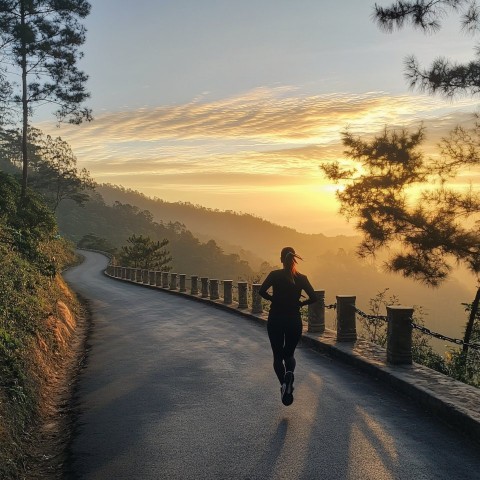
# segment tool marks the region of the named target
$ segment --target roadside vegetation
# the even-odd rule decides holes
[[[21,183],[11,175],[0,172],[0,428],[0,479],[33,478],[32,469],[38,470],[42,455],[38,448],[44,440],[41,427],[45,419],[55,415],[55,402],[66,366],[70,360],[72,343],[80,310],[79,304],[65,284],[59,272],[75,260],[72,244],[59,236],[55,219],[52,212],[38,195],[29,189],[23,198]]]
[[[445,345],[445,354],[441,355],[434,350],[427,335],[414,328],[412,335],[412,353],[413,361],[467,384],[480,388],[480,351],[471,349],[466,352],[453,344]],[[388,305],[397,305],[401,303],[398,297],[389,294],[388,289],[384,289],[369,301],[370,311],[372,318],[359,317],[361,336],[369,341],[385,348],[387,343],[387,324],[382,318],[373,318],[383,315]],[[480,344],[480,314],[477,313],[473,326],[471,338],[472,343]],[[421,306],[414,306],[413,322],[420,326],[424,326],[425,320],[425,314]],[[465,303],[466,314],[470,314],[472,306]]]

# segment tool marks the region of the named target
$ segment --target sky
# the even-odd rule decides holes
[[[423,121],[432,142],[448,132],[457,122],[468,122],[476,108],[475,99],[465,97],[448,100],[410,90],[404,76],[404,59],[413,53],[426,66],[441,54],[460,62],[472,59],[475,39],[461,32],[457,16],[447,16],[441,32],[430,36],[409,27],[388,35],[372,21],[373,0],[324,1],[320,0],[128,0],[93,0],[91,13],[84,22],[88,32],[81,67],[90,77],[87,85],[92,97],[86,104],[93,109],[95,121],[77,126],[56,126],[54,118],[41,113],[32,122],[51,136],[60,136],[72,146],[80,168],[86,167],[97,182],[121,185],[164,200],[189,202],[207,207],[254,214],[305,233],[353,234],[353,226],[339,215],[334,186],[323,177],[319,164],[344,158],[340,133],[348,127],[354,134],[371,135],[387,126],[416,127]],[[388,6],[391,1],[378,1],[379,5]]]

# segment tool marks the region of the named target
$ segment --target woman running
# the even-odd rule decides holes
[[[273,354],[273,367],[281,385],[281,392],[282,404],[289,406],[293,401],[293,391],[294,371],[296,363],[294,356],[294,352],[302,333],[302,324],[300,312],[300,307],[318,301],[313,288],[305,275],[300,274],[296,269],[297,259],[301,259],[292,247],[286,247],[282,249],[280,258],[283,265],[282,269],[270,272],[259,289],[259,294],[264,298],[272,302],[268,317],[267,329]],[[303,290],[308,295],[308,299],[300,300]],[[272,287],[272,295],[267,291]]]

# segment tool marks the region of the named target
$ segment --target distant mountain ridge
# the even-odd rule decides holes
[[[292,228],[277,225],[254,215],[234,212],[209,209],[201,206],[188,203],[178,202],[174,203],[150,198],[139,192],[108,184],[102,184],[96,188],[107,204],[112,204],[116,201],[123,203],[128,203],[151,212],[155,220],[159,222],[181,222],[195,235],[204,241],[214,239],[226,252],[239,254],[256,268],[255,261],[265,260],[271,263],[279,264],[279,253],[282,247],[291,245],[306,259],[314,259],[328,251],[335,253],[340,249],[353,252],[359,241],[359,237],[340,236],[328,237],[322,234],[307,234],[298,232]]]
[[[386,288],[403,303],[424,307],[427,326],[448,335],[460,336],[466,319],[462,302],[469,301],[473,296],[472,291],[453,277],[438,289],[432,289],[399,275],[382,271],[380,265],[360,260],[354,253],[361,237],[345,236],[328,237],[322,234],[304,234],[287,227],[279,226],[253,215],[214,210],[187,203],[173,203],[147,197],[139,192],[111,185],[101,185],[96,188],[108,205],[117,201],[133,205],[149,211],[157,222],[181,222],[203,242],[213,239],[225,252],[239,254],[242,260],[247,260],[254,270],[261,271],[260,264],[264,259],[274,265],[280,265],[279,255],[281,247],[292,245],[305,260],[299,264],[300,271],[308,275],[315,289],[326,289],[327,304],[335,301],[335,294],[356,294],[358,306],[367,311],[369,299]],[[439,352],[445,347],[438,345]]]

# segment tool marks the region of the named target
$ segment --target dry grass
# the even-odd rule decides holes
[[[17,402],[5,389],[0,389],[0,479],[62,479],[62,466],[69,434],[69,403],[72,392],[72,379],[76,373],[82,356],[86,331],[86,317],[81,305],[66,285],[61,276],[57,276],[54,281],[54,289],[57,297],[50,306],[46,304],[50,312],[22,348],[21,360],[26,378],[28,397]]]

